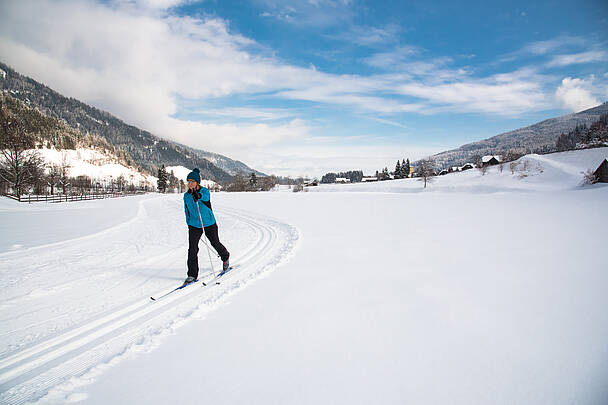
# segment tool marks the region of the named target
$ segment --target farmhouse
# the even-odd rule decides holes
[[[608,159],[604,159],[594,173],[594,174],[598,180],[598,182],[601,182],[608,183]]]
[[[463,171],[475,168],[475,165],[472,163],[467,163],[461,167],[462,172]]]
[[[350,183],[350,179],[348,178],[336,178],[335,182],[338,183]]]
[[[494,165],[496,165],[502,162],[501,156],[497,155],[488,155],[482,157],[482,167]]]

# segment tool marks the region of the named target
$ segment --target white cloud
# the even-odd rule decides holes
[[[229,108],[215,107],[201,113],[218,117],[234,116],[251,124],[216,124],[176,119],[180,99],[194,100],[202,105],[213,106],[218,97],[248,98],[248,105],[255,103],[258,94],[263,93],[265,99],[300,100],[373,116],[369,117],[399,128],[401,119],[392,119],[401,113],[470,112],[510,115],[550,108],[546,95],[547,78],[532,70],[525,69],[476,79],[466,67],[451,68],[455,61],[450,57],[424,57],[427,51],[411,45],[396,47],[394,51],[377,53],[365,60],[370,65],[383,69],[386,73],[367,76],[323,73],[313,65],[308,68],[289,65],[274,57],[253,40],[231,31],[228,22],[219,18],[176,16],[169,8],[184,2],[179,0],[96,2],[92,0],[41,0],[34,2],[0,2],[0,58],[20,72],[33,77],[62,93],[109,111],[129,123],[164,137],[243,160],[250,164],[270,162],[257,158],[265,153],[287,152],[286,146],[305,140],[312,143],[305,150],[313,154],[318,150],[313,145],[323,131],[298,118],[298,110],[234,107]],[[293,10],[308,10],[312,14],[348,8],[349,4],[327,1],[312,4],[302,1],[293,4]],[[369,29],[368,44],[393,41],[399,28],[390,26],[378,29]],[[556,97],[562,105],[569,105],[576,90],[594,94],[584,87],[563,83]],[[542,53],[555,48],[557,43],[538,43],[530,48]],[[270,11],[289,10],[291,4],[279,4]]]
[[[143,10],[165,10],[177,6],[181,4],[192,2],[192,0],[111,0],[111,4],[116,7],[122,7],[120,8],[130,7],[134,9]]]
[[[590,50],[592,51],[578,52],[580,53],[558,55],[554,56],[547,66],[552,67],[558,66],[559,67],[571,65],[576,64],[581,64],[597,62],[608,62],[608,52],[600,50]]]
[[[262,16],[275,18],[283,22],[299,26],[314,27],[328,27],[337,25],[346,21],[349,21],[355,16],[349,1],[321,0],[253,0],[263,11],[259,14]]]
[[[598,90],[594,86],[594,78],[592,77],[585,79],[567,77],[562,80],[561,84],[557,89],[555,93],[556,101],[564,108],[572,111],[573,112],[577,112],[594,107],[600,104],[600,100],[595,97],[593,93]]]
[[[405,46],[401,46],[394,50],[389,52],[380,52],[364,59],[364,62],[375,67],[397,69],[401,69],[402,65],[422,51],[418,47],[407,45]]]
[[[537,55],[545,55],[558,49],[562,49],[572,47],[583,47],[589,45],[589,40],[585,38],[574,36],[567,36],[563,35],[552,39],[541,41],[536,41],[524,46],[522,50],[517,53],[529,53]]]
[[[230,118],[267,121],[281,120],[286,118],[293,117],[294,113],[286,109],[258,108],[231,107],[233,108],[211,109],[205,109],[200,111],[200,114],[208,116],[226,117]]]

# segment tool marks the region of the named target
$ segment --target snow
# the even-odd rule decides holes
[[[42,157],[47,164],[61,165],[64,160],[69,166],[69,177],[77,177],[83,175],[87,176],[98,181],[108,180],[112,178],[116,179],[122,175],[128,183],[138,186],[148,184],[154,187],[157,182],[157,177],[141,174],[136,169],[122,165],[117,162],[115,157],[95,149],[83,148],[58,150],[54,148],[35,149]]]
[[[306,189],[317,192],[239,193],[212,193],[221,239],[230,251],[235,268],[219,286],[194,285],[155,303],[148,298],[170,290],[184,279],[187,236],[180,195],[150,195],[57,205],[23,204],[0,199],[0,224],[4,231],[0,239],[0,403],[78,404],[255,403],[309,403],[600,404],[608,401],[608,324],[605,262],[608,189],[604,184],[580,187],[581,174],[608,155],[607,148],[541,156],[531,155],[520,159],[521,172],[492,168],[483,176],[478,169],[439,177],[424,191],[422,183],[409,179],[363,184],[325,185]],[[199,256],[202,273],[211,271],[203,244]],[[58,232],[68,217],[72,231]]]

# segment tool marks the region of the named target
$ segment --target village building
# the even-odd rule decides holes
[[[608,159],[604,159],[594,173],[594,174],[598,180],[598,182],[601,182],[608,183]]]
[[[336,178],[335,182],[338,183],[350,183],[350,179],[348,178]]]
[[[472,163],[467,163],[461,167],[461,171],[463,171],[475,168],[475,165]]]
[[[483,167],[500,164],[502,161],[501,156],[497,155],[488,155],[482,157],[482,167]]]
[[[368,176],[366,177],[362,177],[361,182],[374,182],[378,181],[378,178],[374,176]]]

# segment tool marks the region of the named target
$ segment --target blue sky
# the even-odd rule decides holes
[[[65,94],[107,110],[128,122],[164,137],[238,159],[261,171],[274,174],[319,176],[329,171],[361,169],[370,174],[405,157],[413,160],[562,114],[583,110],[608,100],[608,6],[605,1],[478,2],[278,0],[204,1],[157,0],[146,1],[43,0],[35,2],[3,2],[0,6],[0,60]]]

